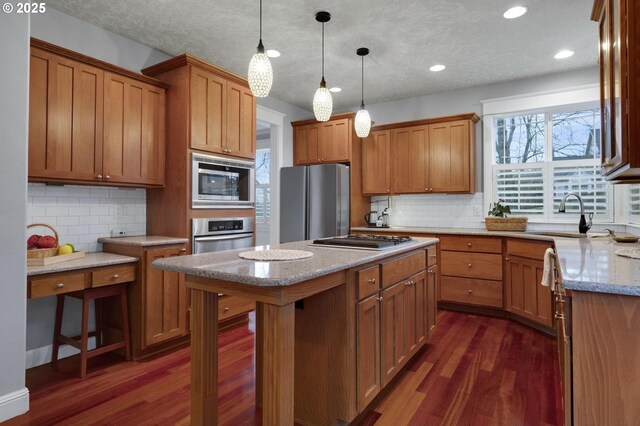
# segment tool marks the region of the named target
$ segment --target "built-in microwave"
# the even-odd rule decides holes
[[[222,209],[253,208],[255,204],[255,163],[253,162],[206,155],[196,153],[192,153],[192,208],[209,209]]]

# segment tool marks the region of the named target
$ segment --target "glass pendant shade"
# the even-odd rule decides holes
[[[371,120],[369,112],[363,108],[357,112],[355,119],[355,129],[357,136],[361,138],[365,138],[369,135],[371,127]]]
[[[326,88],[326,84],[322,84],[315,93],[313,100],[313,109],[316,120],[322,122],[328,121],[331,117],[333,104],[331,92]]]
[[[267,97],[271,89],[273,80],[273,73],[271,64],[269,58],[265,52],[264,54],[264,46],[261,50],[259,45],[258,52],[254,54],[250,62],[248,70],[248,80],[250,88],[254,96],[259,97]]]

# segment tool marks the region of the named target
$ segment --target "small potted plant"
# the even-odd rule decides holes
[[[507,215],[512,213],[510,207],[505,203],[505,199],[501,199],[489,206],[488,217],[485,218],[485,225],[487,230],[492,231],[515,231],[522,232],[526,231],[528,219],[527,217],[508,217]]]

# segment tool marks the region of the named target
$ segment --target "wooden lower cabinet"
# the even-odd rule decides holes
[[[389,383],[402,366],[406,357],[406,353],[404,345],[404,320],[405,322],[404,307],[405,287],[404,283],[398,283],[381,292],[381,348],[382,382],[383,386]]]
[[[380,349],[380,306],[378,293],[357,303],[356,309],[357,315],[357,363],[358,369],[357,373],[358,411],[363,411],[381,390]]]
[[[438,285],[438,273],[437,264],[429,267],[427,271],[426,288],[426,292],[425,296],[426,300],[426,325],[427,339],[431,338],[436,329],[437,319],[437,303],[438,297],[437,293]]]
[[[186,251],[186,244],[178,244],[148,247],[106,243],[102,246],[104,251],[114,253],[138,257],[138,273],[135,280],[128,287],[132,355],[134,359],[140,359],[173,346],[182,342],[189,333],[187,308],[188,304],[187,292],[183,274],[153,268],[152,264],[155,260],[164,258],[184,255]],[[110,316],[110,310],[106,309],[106,314]]]

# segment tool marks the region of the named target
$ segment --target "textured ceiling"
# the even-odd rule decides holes
[[[592,0],[530,0],[523,2],[530,10],[522,18],[505,20],[501,14],[511,6],[523,3],[513,0],[264,0],[263,38],[265,47],[279,50],[283,56],[272,60],[274,72],[273,96],[311,111],[312,98],[321,78],[321,26],[314,19],[315,11],[328,10],[333,18],[325,27],[326,46],[325,75],[329,87],[340,86],[344,91],[333,96],[335,109],[354,107],[360,104],[360,59],[355,52],[358,47],[370,47],[371,53],[365,60],[365,101],[369,104],[502,81],[510,80],[593,66],[597,60],[597,26],[589,20]],[[258,40],[258,0],[48,0],[47,5],[76,17],[173,55],[189,52],[244,76]],[[574,50],[575,56],[562,61],[554,60],[553,55],[562,48]],[[432,64],[446,64],[447,70],[437,73],[427,71]]]

